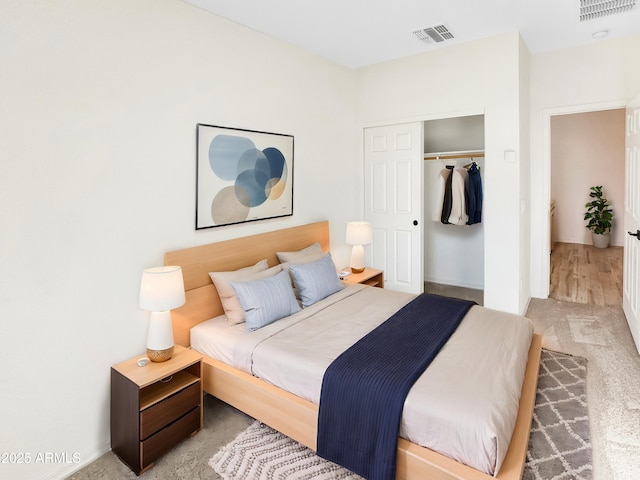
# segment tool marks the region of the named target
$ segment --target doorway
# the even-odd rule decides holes
[[[561,300],[600,305],[622,305],[622,247],[624,240],[623,216],[624,211],[625,145],[625,109],[618,108],[556,115],[550,117],[550,185],[551,208],[549,217],[550,225],[550,255],[549,297]],[[611,233],[611,246],[606,249],[594,248],[583,217],[591,186],[602,185],[605,195],[614,211],[614,223]]]
[[[471,300],[482,305],[484,298],[484,226],[480,214],[479,222],[451,224],[442,221],[441,210],[442,204],[441,175],[447,176],[448,168],[466,173],[473,164],[482,185],[485,164],[484,149],[485,145],[484,122],[484,115],[470,115],[468,116],[429,120],[423,122],[424,136],[424,157],[423,180],[424,200],[423,233],[424,255],[424,292],[433,293]]]
[[[449,226],[450,241],[442,237],[438,241],[439,247],[431,240],[425,241],[425,226],[431,224],[433,210],[429,208],[426,218],[425,198],[433,196],[435,179],[425,180],[425,125],[429,126],[427,150],[438,149],[440,154],[456,153],[454,161],[463,167],[476,161],[482,170],[484,162],[484,114],[475,114],[364,128],[365,218],[372,224],[373,242],[367,253],[368,264],[385,271],[385,286],[395,290],[417,293],[424,292],[424,279],[450,286],[480,290],[481,294],[484,287],[484,224]],[[441,262],[447,253],[442,247],[450,248],[452,244],[456,244],[446,268],[436,270],[447,275],[434,278],[425,276],[425,249],[429,255],[428,268],[433,269],[432,262]],[[467,246],[456,243],[468,239],[474,231],[475,236]],[[437,159],[435,173],[439,172],[444,163]],[[476,138],[472,144],[464,143]],[[466,155],[470,150],[474,155]]]

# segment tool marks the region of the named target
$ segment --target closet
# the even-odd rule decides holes
[[[461,168],[470,167],[474,162],[479,169],[482,186],[484,191],[484,115],[476,115],[424,121],[424,214],[424,284],[436,284],[440,286],[463,287],[482,291],[484,287],[484,222],[467,225],[445,224],[438,220],[442,201],[439,179],[441,170],[452,166]]]

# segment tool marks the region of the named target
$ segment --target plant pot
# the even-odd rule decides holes
[[[603,234],[599,234],[592,232],[592,238],[593,246],[596,248],[608,248],[608,247],[610,243],[610,235],[609,233]]]

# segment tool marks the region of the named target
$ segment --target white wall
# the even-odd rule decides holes
[[[520,173],[519,177],[520,199],[519,234],[519,263],[520,267],[519,288],[519,312],[524,314],[527,310],[531,294],[531,286],[530,282],[531,274],[530,266],[531,244],[531,204],[530,200],[531,194],[529,178],[531,170],[530,144],[530,96],[531,86],[530,82],[531,56],[524,41],[520,37],[519,48],[520,53],[519,58],[519,153]]]
[[[469,151],[476,150],[480,151],[484,150],[484,115],[469,115],[471,116],[456,117],[427,121],[424,122],[424,152],[429,153],[458,151]]]
[[[520,312],[529,295],[519,288],[522,278],[529,276],[528,260],[524,265],[520,255],[521,243],[529,240],[521,238],[520,131],[520,56],[529,54],[522,50],[518,33],[510,33],[467,44],[443,49],[363,68],[358,70],[358,113],[361,124],[367,126],[452,117],[470,113],[484,113],[485,123],[484,225],[485,233],[485,306],[509,312]],[[516,161],[512,163],[505,162],[505,150],[516,151]]]
[[[591,186],[602,185],[604,194],[615,213],[611,233],[611,245],[623,246],[625,235],[623,221],[624,217],[625,175],[625,122],[626,116],[624,108],[555,116],[551,117],[551,198],[555,200],[554,232],[555,241],[592,245],[591,235],[583,219],[585,211],[585,203],[592,200],[589,196]]]
[[[640,93],[640,63],[636,60],[640,47],[640,35],[597,42],[591,45],[560,50],[532,55],[531,60],[531,233],[532,242],[531,261],[531,296],[543,298],[548,297],[549,285],[549,257],[547,248],[549,232],[548,212],[550,196],[550,144],[549,133],[550,119],[553,115],[618,108]]]
[[[344,244],[345,222],[359,217],[362,193],[355,111],[355,73],[176,0],[3,0],[0,4],[0,301],[0,349],[4,363],[0,371],[0,452],[26,452],[32,455],[32,464],[0,464],[0,478],[59,478],[109,449],[109,366],[144,351],[148,317],[137,305],[141,269],[162,264],[165,251],[329,218],[337,263],[347,262],[349,250]],[[195,124],[199,122],[295,135],[294,215],[288,218],[195,232],[194,228],[195,190]],[[79,453],[81,464],[35,462],[37,453]]]

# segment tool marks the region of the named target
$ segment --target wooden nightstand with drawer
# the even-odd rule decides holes
[[[366,267],[363,272],[359,273],[353,273],[341,279],[347,283],[358,284],[362,284],[375,287],[384,288],[384,274],[382,270]],[[349,270],[347,267],[345,270]]]
[[[111,450],[138,475],[153,466],[153,462],[185,438],[202,429],[202,356],[194,351],[175,344],[174,354],[168,361],[160,363],[148,362],[146,366],[138,366],[137,361],[143,355],[115,365],[111,368]]]

